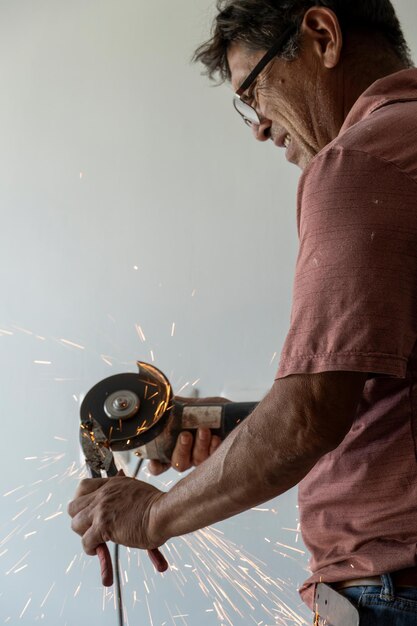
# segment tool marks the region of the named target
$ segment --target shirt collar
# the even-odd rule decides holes
[[[403,102],[417,100],[417,68],[411,68],[389,75],[378,80],[369,87],[357,100],[348,114],[341,129],[340,133],[342,133],[355,124],[362,120],[381,107],[397,102]]]

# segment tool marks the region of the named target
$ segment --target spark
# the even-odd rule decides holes
[[[82,584],[81,581],[75,591],[74,596],[74,598],[78,595]]]
[[[17,531],[20,528],[17,526],[3,539],[0,542],[0,546],[1,546],[10,540]]]
[[[271,359],[270,364],[271,366],[274,361],[277,355],[277,352],[274,352]]]
[[[65,573],[68,574],[72,567],[75,561],[76,561],[77,556],[76,554],[68,566]]]
[[[32,531],[32,532],[25,534],[24,537],[25,540],[29,537],[35,534],[37,534],[37,531]]]
[[[20,486],[4,494],[3,493],[3,497],[9,497],[7,496],[11,495],[19,490],[20,490],[25,486],[23,485]]]
[[[194,297],[196,294],[196,289],[194,289],[191,294],[191,297]]]
[[[173,337],[175,333],[175,327],[176,325],[174,321],[172,324],[171,335],[171,337]]]
[[[14,571],[13,573],[15,574],[23,570],[28,567],[28,564],[26,564],[24,565],[19,568],[15,570]]]
[[[150,354],[152,362],[153,362],[155,361],[154,354],[152,350],[150,350]]]
[[[18,325],[13,325],[13,326],[15,329],[28,335],[32,335],[34,334],[33,332],[21,327],[17,326]]]
[[[6,335],[10,336],[14,334],[13,332],[4,330],[5,329],[0,329],[0,334],[2,335]]]
[[[25,461],[32,460],[36,460],[39,458],[36,456],[33,456],[29,457],[25,457],[24,459]]]
[[[69,340],[61,338],[60,341],[60,342],[65,344],[76,348],[81,350],[85,350],[85,347],[79,344],[73,342]]]
[[[281,542],[276,541],[275,543],[280,546],[290,550],[292,550],[303,555],[305,554],[305,551],[293,547],[285,544],[279,543]]]
[[[79,178],[82,179],[84,174],[82,173],[84,172],[79,172]]]
[[[28,510],[28,507],[26,507],[12,518],[12,521],[16,521],[16,519],[17,519]]]
[[[68,441],[68,439],[58,436],[54,436],[54,439],[59,441],[66,442]]]
[[[147,596],[145,596],[145,599],[148,611],[150,622],[151,626],[153,626],[153,622],[151,613],[148,601]]]
[[[111,366],[113,365],[110,359],[111,358],[105,355],[101,355],[101,359],[108,365]]]
[[[201,379],[199,378],[198,378],[193,382],[192,381],[191,385],[194,386],[199,383]]]
[[[51,586],[49,590],[43,600],[40,606],[40,608],[42,608],[46,602],[54,587],[55,585],[55,581]]]
[[[137,271],[139,270],[139,267],[136,265],[134,265],[133,268],[136,272]]]
[[[19,617],[19,619],[21,619],[26,611],[31,601],[31,597],[30,596],[22,611]]]
[[[30,553],[30,551],[29,551],[24,555],[23,555],[15,565],[6,572],[6,575],[8,575],[16,569],[20,564]]]
[[[136,330],[138,334],[138,335],[142,342],[146,342],[146,338],[142,329],[140,325],[136,324],[135,325]]]
[[[255,507],[250,510],[264,512],[269,512],[269,509],[267,508],[263,508]]]
[[[34,359],[34,364],[45,365],[51,365],[52,363],[52,361],[35,360]]]
[[[45,518],[44,521],[48,521],[57,517],[63,514],[63,511],[59,511]]]
[[[178,396],[184,389],[185,391],[185,388],[189,386],[189,384],[191,383],[187,382],[178,390]]]

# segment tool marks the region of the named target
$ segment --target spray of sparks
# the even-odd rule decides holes
[[[170,565],[169,571],[163,575],[155,573],[144,552],[127,549],[122,557],[122,577],[125,606],[125,624],[136,623],[164,626],[194,625],[198,623],[234,626],[241,624],[300,626],[310,624],[308,612],[299,602],[294,584],[269,573],[265,564],[229,540],[220,528],[212,527],[168,542],[163,548]],[[79,479],[88,475],[80,461],[68,461],[67,447],[73,448],[73,442],[58,434],[51,437],[59,449],[25,457],[31,479],[27,484],[13,486],[0,496],[0,500],[13,501],[15,509],[8,522],[0,527],[0,558],[5,576],[19,578],[34,570],[35,542],[51,530],[54,524],[68,523],[65,513],[66,504],[56,501],[56,496],[66,490],[72,493]],[[79,598],[88,596],[89,602],[94,602],[94,594],[85,581],[87,570],[95,571],[98,580],[97,562],[80,552],[70,556],[62,565],[61,580],[45,580],[41,595],[27,588],[15,613],[5,616],[4,623],[14,623],[18,620],[30,619],[30,623],[44,619],[49,610],[55,611],[60,623],[71,606],[72,614],[76,615]],[[305,569],[306,557],[302,547],[297,546],[300,530],[298,525],[294,528],[285,527],[281,529],[293,533],[293,545],[287,545],[273,538],[264,539],[279,556],[296,561],[300,569]],[[104,611],[116,611],[116,600],[114,588],[101,590],[96,584],[97,604]],[[21,327],[14,327],[13,331],[0,328],[0,337],[12,336],[16,331],[31,335],[43,342],[46,338]],[[173,589],[178,599],[174,605],[161,601],[161,588],[171,598]],[[84,352],[85,346],[67,339],[59,339],[61,344]],[[179,478],[172,470],[160,487],[167,489]],[[200,598],[200,616],[189,608],[197,594]],[[109,355],[99,355],[108,366],[113,366],[115,359]],[[276,515],[276,510],[257,506],[257,512]],[[135,325],[141,343],[147,341],[140,325]],[[198,384],[199,378],[190,383],[186,382],[177,393]],[[52,366],[51,360],[35,359],[34,364]],[[175,323],[171,324],[171,337],[175,334]],[[73,394],[73,400],[79,404],[79,395]],[[149,474],[144,473],[141,479],[150,480]],[[70,584],[62,584],[62,577],[66,578]],[[49,609],[52,600],[54,608]]]

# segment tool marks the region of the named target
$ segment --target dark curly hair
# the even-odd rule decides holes
[[[197,48],[194,54],[193,61],[202,62],[206,69],[205,73],[211,78],[218,74],[222,81],[231,79],[227,59],[227,50],[231,42],[241,42],[251,51],[265,50],[271,47],[285,30],[292,26],[293,30],[279,56],[288,60],[296,58],[300,44],[300,28],[306,11],[313,6],[326,7],[332,10],[338,18],[342,32],[353,31],[375,32],[383,35],[388,44],[406,66],[412,66],[410,52],[393,6],[390,0],[217,0],[218,13],[214,20],[211,39]]]

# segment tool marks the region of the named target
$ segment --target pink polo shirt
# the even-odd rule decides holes
[[[300,244],[294,287],[291,326],[282,353],[278,376],[329,371],[359,371],[370,373],[353,425],[340,447],[322,458],[299,486],[299,501],[303,538],[312,555],[310,564],[312,575],[301,588],[302,598],[312,607],[315,581],[332,582],[385,573],[417,565],[417,205],[417,68],[391,75],[374,83],[358,100],[350,112],[338,137],[315,157],[301,177],[298,199],[298,224]]]

